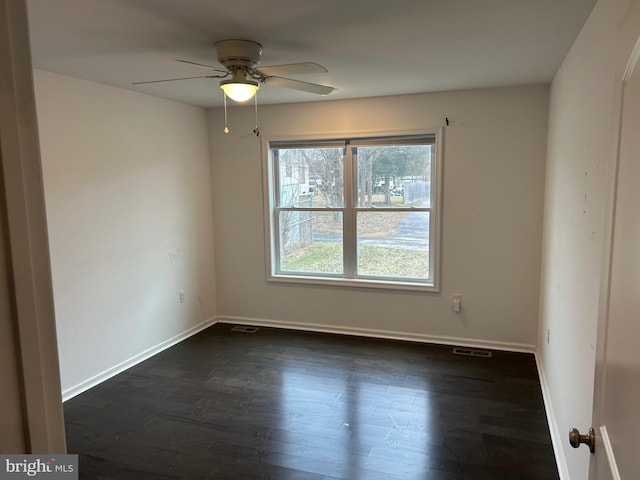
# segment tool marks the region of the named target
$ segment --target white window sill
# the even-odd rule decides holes
[[[372,278],[339,278],[333,277],[300,275],[280,273],[276,275],[270,275],[267,280],[270,282],[324,286],[341,287],[368,288],[411,291],[430,292],[439,292],[439,288],[431,283],[412,281],[408,281]]]

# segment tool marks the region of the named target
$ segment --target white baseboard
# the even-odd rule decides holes
[[[602,426],[599,428],[600,432],[600,439],[604,448],[606,455],[608,465],[610,469],[611,475],[612,480],[621,480],[621,475],[618,468],[610,438],[606,426]]]
[[[461,346],[527,353],[533,353],[535,357],[555,456],[559,473],[561,480],[570,480],[567,464],[562,447],[562,439],[553,410],[547,382],[543,367],[535,345],[517,343],[501,342],[446,336],[438,336],[340,326],[294,322],[257,318],[230,316],[218,316],[205,321],[190,329],[140,353],[62,392],[63,401],[66,401],[135,365],[203,330],[216,323],[229,323],[307,331],[350,335],[437,344]]]
[[[528,353],[535,353],[535,346],[527,344],[490,341],[474,339],[444,336],[438,336],[379,330],[340,326],[294,322],[257,318],[230,316],[217,316],[217,323],[229,323],[268,327],[282,328],[323,333],[329,333],[398,340],[437,344],[460,346],[506,351]]]
[[[547,380],[541,360],[536,350],[535,357],[540,381],[544,404],[554,452],[560,480],[571,480],[565,455],[564,450],[562,446],[568,437],[562,435],[559,428],[554,412]]]
[[[220,316],[205,321],[180,334],[173,337],[71,387],[62,391],[63,402],[68,400],[164,350],[195,334],[216,323],[222,322],[229,323],[239,323],[247,325],[282,328],[323,333],[331,333],[427,343],[491,349],[495,350],[534,353],[536,347],[527,344],[500,342],[463,338],[416,334],[383,330],[363,329],[359,328],[283,321],[259,318],[228,316]]]
[[[173,337],[138,354],[74,386],[62,391],[62,396],[63,402],[68,400],[93,387],[137,364],[151,357],[197,333],[216,323],[216,318],[211,318]]]

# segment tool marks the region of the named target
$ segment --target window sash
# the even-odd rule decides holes
[[[295,281],[318,283],[314,280],[362,280],[365,287],[371,279],[374,286],[403,288],[412,284],[432,290],[438,290],[437,279],[439,264],[438,238],[439,234],[440,186],[440,166],[441,158],[440,147],[435,149],[429,169],[431,189],[429,206],[392,207],[376,206],[358,206],[357,155],[352,154],[352,147],[407,145],[436,145],[440,133],[432,134],[406,135],[391,137],[373,137],[344,140],[272,141],[267,143],[267,150],[271,156],[271,179],[267,182],[271,200],[269,206],[272,234],[270,277],[281,277]],[[358,253],[358,242],[356,218],[359,212],[399,213],[404,212],[424,212],[429,214],[429,232],[426,238],[429,243],[429,273],[428,278],[370,276],[357,273]],[[343,274],[283,270],[280,256],[281,246],[279,218],[282,212],[341,212],[343,221]],[[281,168],[278,163],[278,150],[287,149],[318,148],[334,148],[342,146],[343,186],[344,184],[343,206],[335,207],[314,207],[280,206],[279,184]],[[276,189],[275,195],[272,189]]]
[[[298,140],[270,141],[269,146],[271,150],[315,148],[344,147],[351,145],[358,147],[371,146],[417,145],[436,145],[437,133],[431,133],[429,134],[401,135],[391,136],[353,137],[348,139],[344,139]]]

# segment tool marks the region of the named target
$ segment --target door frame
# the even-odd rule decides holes
[[[10,328],[1,334],[13,339],[17,381],[9,395],[18,399],[21,407],[15,414],[23,428],[24,438],[21,445],[7,445],[5,453],[65,454],[66,450],[51,272],[44,195],[44,190],[36,115],[26,0],[0,0],[0,102],[0,183],[2,229],[7,281],[3,293],[9,300]]]

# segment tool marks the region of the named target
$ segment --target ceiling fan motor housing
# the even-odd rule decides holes
[[[225,40],[214,43],[216,49],[218,62],[228,68],[239,67],[253,68],[260,62],[262,50],[262,45],[256,42],[245,40],[234,39],[230,40]]]

